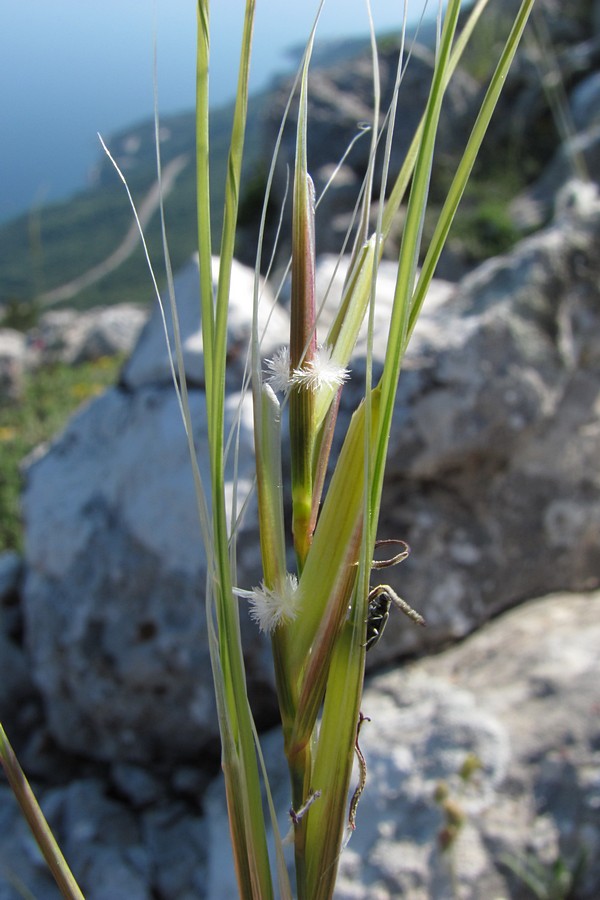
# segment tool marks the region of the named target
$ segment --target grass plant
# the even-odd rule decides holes
[[[358,205],[350,266],[337,315],[326,334],[320,326],[315,297],[315,200],[308,159],[310,60],[317,25],[310,36],[291,102],[299,103],[292,196],[291,323],[289,347],[267,362],[262,357],[258,318],[261,262],[259,249],[249,367],[254,413],[257,496],[263,576],[260,586],[239,585],[235,565],[238,510],[226,508],[225,465],[229,444],[224,421],[228,305],[240,194],[255,0],[246,1],[237,92],[225,180],[223,226],[216,240],[212,234],[209,114],[210,0],[198,0],[196,159],[201,311],[210,456],[210,483],[201,482],[193,441],[181,347],[175,328],[174,369],[189,446],[208,565],[206,596],[209,642],[222,747],[222,761],[233,850],[240,897],[263,900],[274,897],[319,900],[332,897],[340,854],[356,823],[356,800],[349,798],[365,668],[370,587],[391,422],[402,361],[491,116],[534,1],[523,0],[515,18],[427,247],[422,241],[439,119],[447,86],[488,2],[478,0],[459,32],[460,0],[450,0],[439,22],[435,67],[425,111],[399,174],[391,181],[389,165],[396,106],[380,111],[376,43],[373,35],[373,120],[371,124],[371,158]],[[291,797],[290,834],[280,834],[247,692],[239,619],[245,600],[260,629],[270,637]],[[356,339],[365,321],[372,342],[378,264],[402,205],[404,219],[396,287],[383,372],[375,384],[369,350],[363,399],[354,412],[337,459],[329,458],[338,407]],[[284,446],[291,457],[291,528],[285,519],[282,469]],[[402,89],[402,74],[411,54],[403,29],[395,93]],[[295,886],[291,884],[283,846],[293,842]],[[211,257],[217,247],[220,261],[217,288],[213,290]],[[373,190],[375,162],[383,166],[382,188],[376,195]],[[167,269],[173,318],[177,316],[167,253]],[[267,829],[274,833],[275,856],[269,859]],[[274,171],[275,158],[266,181],[265,212]],[[289,432],[282,428],[286,406]]]

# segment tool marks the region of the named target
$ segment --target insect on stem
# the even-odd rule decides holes
[[[379,585],[370,592],[368,599],[368,608],[366,638],[365,646],[367,650],[371,649],[380,639],[387,623],[392,603],[402,612],[418,625],[425,626],[425,619],[405,601],[397,595],[390,585]]]

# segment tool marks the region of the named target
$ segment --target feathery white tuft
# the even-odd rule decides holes
[[[282,348],[271,358],[265,361],[266,366],[270,373],[266,381],[274,391],[288,393],[292,387],[317,392],[323,387],[338,388],[349,378],[349,370],[332,360],[332,348],[319,346],[312,359],[290,372],[290,357],[288,346]]]
[[[290,358],[289,347],[285,346],[277,351],[272,358],[265,360],[266,367],[271,372],[267,379],[267,382],[275,392],[287,392],[291,386],[290,375]]]
[[[234,587],[234,593],[249,600],[250,604],[250,616],[259,626],[260,630],[266,633],[272,633],[281,623],[292,621],[297,615],[298,594],[297,596],[298,581],[295,575],[287,573],[281,590],[277,591],[266,587],[263,583],[249,591]]]
[[[314,392],[319,391],[322,387],[335,388],[342,386],[349,376],[349,370],[332,360],[332,348],[326,346],[318,348],[313,358],[300,367],[293,370],[290,380],[292,386]]]

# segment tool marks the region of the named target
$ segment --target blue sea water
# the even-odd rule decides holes
[[[154,38],[156,34],[159,106],[162,114],[190,109],[194,105],[196,2],[189,0],[0,0],[0,223],[34,207],[67,196],[83,186],[100,152],[97,131],[106,136],[152,115]],[[252,76],[254,89],[264,86],[273,75],[286,68],[286,50],[306,41],[319,0],[257,0]],[[235,91],[236,65],[245,0],[212,0],[212,36],[211,103],[220,105],[230,100]],[[357,36],[369,32],[364,0],[326,0],[318,34],[323,39]],[[402,21],[404,0],[370,0],[377,31],[397,29]],[[422,11],[425,0],[407,2],[407,22],[415,21]],[[428,0],[428,15],[436,13],[439,0]]]

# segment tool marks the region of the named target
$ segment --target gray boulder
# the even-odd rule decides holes
[[[336,896],[340,900],[386,900],[403,896],[423,900],[445,900],[452,895],[475,900],[503,897],[524,900],[532,894],[517,870],[531,870],[551,889],[554,865],[562,863],[579,899],[594,900],[600,891],[600,834],[596,823],[600,796],[599,721],[596,713],[600,670],[597,648],[600,638],[600,595],[557,595],[529,603],[501,617],[460,645],[401,670],[392,670],[368,680],[361,709],[371,719],[361,729],[360,744],[367,763],[367,783],[357,811],[357,827],[341,857]],[[207,897],[226,900],[236,894],[221,783],[210,787],[205,803],[211,827]],[[281,829],[286,833],[290,793],[285,768],[281,763],[281,737],[274,732],[263,742]]]
[[[216,745],[217,733],[203,603],[206,567],[186,437],[169,372],[160,313],[156,308],[119,385],[80,412],[45,454],[34,456],[27,470],[23,504],[26,532],[27,575],[24,589],[26,634],[34,675],[46,704],[49,729],[61,747],[99,759],[147,762],[159,758],[194,758],[200,749]],[[199,334],[198,263],[194,260],[176,282],[187,373],[191,382],[190,401],[199,468],[206,485],[209,481],[205,394],[192,386],[203,365]],[[237,512],[239,516],[254,481],[251,396],[238,393],[227,396],[226,429],[237,423]],[[232,320],[228,347],[239,391],[242,378],[252,305],[252,273],[236,265],[232,282]],[[245,614],[241,617],[249,668],[249,689],[257,699],[259,717],[272,708],[271,671],[266,644]],[[238,554],[239,583],[248,588],[261,578],[256,517],[250,505]],[[228,471],[228,502],[233,513],[233,450]],[[272,317],[279,335],[288,315],[276,309]],[[267,289],[262,299],[267,310],[273,302]]]
[[[130,900],[149,900],[153,895],[151,887],[154,863],[142,837],[142,823],[121,803],[106,797],[105,787],[99,780],[87,778],[40,793],[41,804],[69,865],[88,897],[94,900],[116,900],[121,897]],[[24,893],[42,900],[54,900],[58,892],[25,822],[19,815],[9,791],[3,787],[1,810],[4,839],[0,845],[0,900],[13,900]]]
[[[23,625],[19,597],[23,574],[23,561],[17,552],[7,551],[0,554],[0,721],[12,735],[19,727],[26,729],[31,727],[34,721],[35,692],[30,671],[30,664],[22,642]]]
[[[119,354],[129,354],[135,345],[148,316],[147,310],[139,306],[124,303],[116,306],[94,308],[83,313],[73,309],[51,310],[41,316],[37,326],[27,335],[37,364],[59,363],[74,364],[96,360],[104,356],[113,356]]]
[[[20,332],[10,328],[0,328],[0,402],[20,400],[23,390],[23,379],[27,364],[27,346],[25,336]]]
[[[431,323],[425,318],[408,355],[400,380],[396,419],[391,434],[380,536],[406,539],[414,550],[411,559],[386,574],[393,587],[424,614],[429,627],[417,630],[395,615],[385,639],[373,650],[372,663],[461,637],[495,614],[531,596],[564,589],[591,589],[599,584],[600,538],[600,488],[596,461],[600,454],[598,397],[600,369],[597,242],[600,235],[600,202],[576,191],[572,202],[547,230],[519,244],[512,254],[488,262],[462,281],[451,301],[439,307]]]
[[[174,334],[170,307],[165,296],[164,301],[165,322],[157,308],[143,332],[132,356],[124,368],[122,382],[127,389],[134,390],[142,386],[157,385],[170,388],[172,379],[165,333],[166,323],[169,345],[174,351]],[[195,387],[204,387],[204,361],[200,317],[199,270],[197,254],[176,276],[174,285],[187,381]],[[232,282],[229,305],[227,349],[228,353],[227,379],[232,390],[239,390],[244,373],[251,331],[254,272],[234,260],[232,271]],[[260,282],[259,331],[264,335],[263,354],[268,356],[284,341],[289,330],[289,319],[279,306],[275,305],[273,293],[265,282]],[[219,263],[218,258],[214,258],[212,264],[215,289]],[[265,334],[267,322],[269,327]]]
[[[550,219],[562,193],[577,174],[590,180],[592,184],[600,184],[600,124],[596,122],[563,141],[552,159],[536,182],[510,204],[511,216],[516,226],[524,230],[535,230]]]
[[[75,778],[70,784],[37,791],[43,809],[70,867],[88,900],[202,900],[205,896],[206,823],[188,807],[172,798],[134,812],[100,777]],[[17,900],[26,895],[40,900],[55,900],[60,895],[8,787],[0,787],[0,900]]]
[[[0,607],[10,603],[18,594],[20,589],[24,566],[22,557],[15,551],[5,551],[0,554]]]
[[[27,529],[28,572],[25,584],[26,633],[35,677],[46,701],[49,728],[61,746],[102,759],[120,758],[146,762],[157,757],[192,756],[216,739],[217,727],[214,712],[203,603],[206,568],[188,452],[174,390],[146,388],[131,394],[115,387],[77,416],[49,452],[29,468],[23,506]],[[238,503],[242,504],[252,482],[252,451],[247,399],[241,428]],[[206,479],[208,459],[204,395],[192,390],[190,399],[200,471]],[[250,657],[259,683],[263,677],[259,636],[245,619]],[[248,541],[247,553],[240,553],[240,565],[258,574],[253,540]],[[241,398],[229,398],[228,421],[232,423]]]
[[[576,191],[550,228],[519,245],[513,253],[482,266],[455,289],[437,284],[416,330],[401,378],[393,426],[379,537],[407,539],[414,553],[399,569],[387,571],[385,580],[424,614],[429,627],[420,630],[393,614],[384,638],[368,657],[372,666],[459,639],[505,608],[552,590],[595,588],[599,572],[598,395],[598,259],[595,249],[600,233],[600,205],[597,198]],[[51,731],[63,746],[102,758],[145,762],[163,754],[186,758],[217,740],[202,605],[205,570],[186,445],[172,389],[148,366],[149,384],[135,386],[153,340],[150,325],[119,388],[113,389],[76,417],[48,453],[29,468],[24,498],[28,570],[25,593],[26,630],[35,677],[45,699]],[[242,613],[251,691],[257,693],[259,718],[272,709],[271,670],[267,645]],[[247,588],[261,579],[255,511],[250,504],[240,531],[237,581]],[[240,405],[239,506],[253,481],[251,411],[248,396]],[[359,347],[351,382],[341,395],[340,436],[359,400],[364,359]],[[203,391],[191,390],[200,468],[206,469],[206,433]],[[380,367],[388,330],[384,315],[376,322],[375,368]],[[286,340],[287,315],[280,308],[268,342],[273,346]],[[394,275],[384,267],[380,295],[383,309],[388,308]],[[192,320],[185,303],[198,307],[196,289],[180,295],[185,323]],[[234,422],[241,398],[230,396],[227,422]],[[241,378],[243,367],[238,351],[232,355],[232,377]],[[190,372],[201,372],[202,362],[189,351]],[[198,325],[183,330],[188,349]],[[236,307],[250,315],[250,300]],[[325,260],[321,274],[332,270]]]
[[[574,126],[578,132],[598,123],[600,119],[600,72],[596,71],[579,82],[572,92],[570,100],[571,114]]]
[[[368,166],[370,135],[365,133],[353,143],[373,118],[373,67],[369,43],[348,56],[343,55],[332,64],[327,46],[311,70],[308,100],[308,156],[317,198],[321,195],[339,162],[344,160],[343,165],[320,202],[317,214],[317,249],[319,254],[338,252],[350,223],[358,192]],[[425,107],[435,61],[435,30],[431,23],[424,24],[415,42],[410,39],[410,63],[405,69],[398,99],[398,113],[390,164],[391,174],[398,173]],[[480,89],[476,81],[465,70],[458,70],[448,86],[438,137],[438,144],[449,157],[460,148]],[[294,79],[285,79],[274,89],[265,113],[264,141],[266,159],[271,157]],[[293,167],[298,108],[292,105],[279,152],[274,189],[274,199],[277,205],[285,197],[288,167]],[[392,101],[400,47],[399,39],[391,38],[380,42],[378,63],[381,86],[381,108],[384,114]],[[291,235],[285,234],[278,249],[279,258],[286,259]],[[376,167],[375,190],[379,190],[381,171]]]
[[[370,719],[361,729],[360,742],[368,767],[367,783],[357,811],[357,827],[342,854],[336,896],[342,900],[389,900],[402,896],[425,900],[441,900],[456,895],[472,900],[506,897],[525,900],[532,895],[523,878],[532,872],[550,896],[565,896],[568,888],[581,900],[594,900],[600,892],[600,835],[597,818],[600,801],[600,726],[597,712],[600,671],[600,592],[589,594],[560,594],[533,601],[502,616],[460,644],[428,659],[368,678],[361,709]],[[203,817],[176,796],[186,778],[186,769],[172,769],[160,782],[134,766],[111,769],[112,777],[71,777],[68,782],[39,792],[42,805],[88,900],[115,900],[120,897],[195,900],[229,900],[237,896],[222,781],[217,778],[203,797]],[[23,888],[40,900],[53,900],[57,895],[43,862],[7,788],[0,788],[0,900],[16,900]],[[289,828],[290,788],[279,731],[261,738],[282,833]],[[562,867],[563,894],[553,893]]]
[[[217,741],[203,603],[206,570],[186,441],[170,376],[160,313],[156,309],[122,375],[121,384],[82,410],[42,457],[33,459],[27,470],[23,506],[27,537],[25,599],[26,635],[35,678],[46,704],[49,730],[63,748],[102,759],[146,763],[159,758],[188,758]],[[203,380],[202,346],[199,334],[198,265],[195,259],[176,279],[186,370],[191,381],[190,399],[199,464],[204,479],[209,479],[204,392],[193,386]],[[236,264],[232,291],[228,378],[238,389],[243,377],[252,306],[253,273]],[[268,644],[241,610],[250,692],[256,697],[258,718],[271,713],[274,702]],[[227,428],[239,420],[237,509],[241,509],[254,480],[251,399],[236,392],[227,398]],[[238,584],[249,588],[261,579],[255,507],[251,504],[240,527],[238,547]],[[288,339],[289,315],[263,288],[261,327],[270,319],[262,350],[266,355]],[[383,265],[381,279],[382,329],[393,293],[395,266]],[[320,283],[330,280],[331,260],[320,265]],[[439,298],[448,298],[448,288],[439,286]]]
[[[492,127],[494,134],[506,135],[507,128],[513,136],[519,131],[529,136],[529,145],[537,145],[538,159],[544,163],[540,176],[510,203],[510,215],[517,228],[529,231],[539,228],[552,218],[558,196],[568,182],[577,176],[600,184],[598,96],[600,87],[600,27],[598,3],[584,0],[565,6],[553,0],[543,0],[536,12],[543,24],[537,41],[519,52],[517,64],[511,72]],[[549,141],[548,132],[556,138]]]

